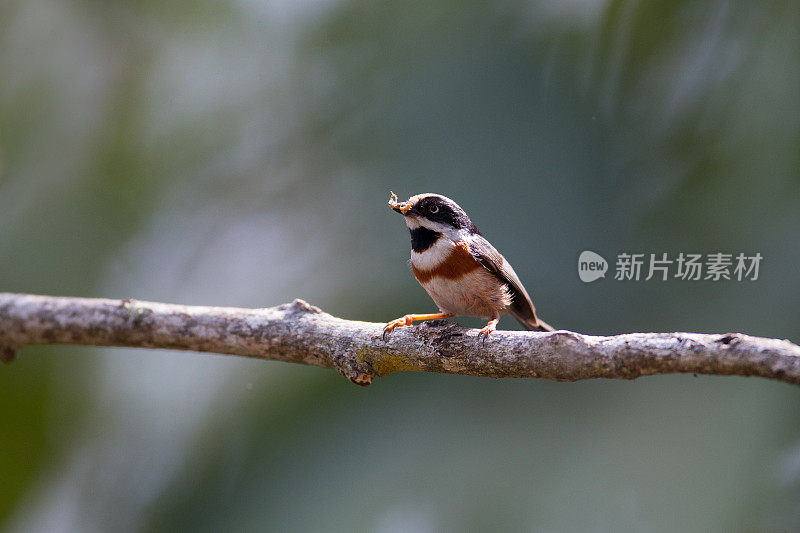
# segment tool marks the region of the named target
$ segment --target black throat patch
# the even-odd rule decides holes
[[[420,227],[410,230],[411,238],[411,246],[413,251],[419,253],[431,247],[437,241],[441,234],[439,233],[424,227]]]

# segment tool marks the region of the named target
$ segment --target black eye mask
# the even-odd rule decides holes
[[[431,221],[450,226],[456,229],[467,229],[474,233],[480,233],[467,215],[460,209],[452,206],[447,202],[435,197],[429,197],[420,201],[414,208],[418,214]],[[431,207],[439,209],[435,213],[431,211]]]

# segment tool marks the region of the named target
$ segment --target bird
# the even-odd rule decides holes
[[[440,194],[428,193],[414,195],[405,202],[398,202],[397,195],[390,191],[388,206],[402,215],[411,235],[411,267],[414,276],[433,300],[441,312],[428,314],[409,314],[389,322],[384,328],[383,337],[397,327],[410,326],[414,321],[467,316],[489,318],[487,325],[480,330],[478,337],[484,340],[495,330],[502,314],[510,314],[529,331],[554,331],[553,327],[538,318],[530,297],[510,264],[484,237],[463,209],[453,200]]]

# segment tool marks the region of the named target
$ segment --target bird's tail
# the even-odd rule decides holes
[[[533,331],[543,331],[550,332],[556,330],[552,326],[540,319],[536,318],[532,320],[519,320],[522,325],[528,330]]]

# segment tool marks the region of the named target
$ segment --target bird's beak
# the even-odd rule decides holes
[[[402,202],[404,203],[399,203],[392,206],[391,207],[393,210],[404,215],[411,209],[412,205],[410,202]]]
[[[414,206],[411,202],[397,202],[397,196],[392,192],[390,192],[390,198],[388,203],[389,207],[395,211],[404,215]]]

